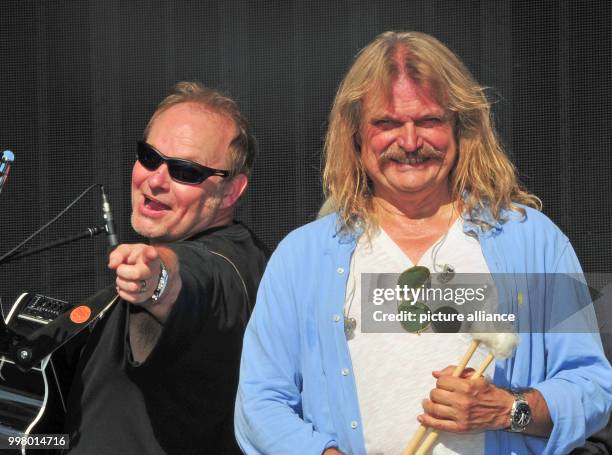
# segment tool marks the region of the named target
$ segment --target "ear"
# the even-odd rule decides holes
[[[239,198],[243,194],[247,187],[248,183],[248,177],[244,174],[239,174],[234,176],[230,181],[226,183],[222,191],[223,195],[222,194],[223,198],[221,208],[229,208],[235,205]]]

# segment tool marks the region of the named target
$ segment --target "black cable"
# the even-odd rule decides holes
[[[7,258],[11,256],[16,253],[16,251],[34,238],[54,223],[60,218],[78,202],[82,198],[96,186],[102,186],[99,184],[93,184],[85,190],[65,208],[57,215],[51,220],[27,238],[7,253],[0,257],[0,264]]]
[[[83,232],[59,239],[53,242],[43,245],[39,247],[20,252],[16,252],[9,257],[1,261],[0,264],[11,262],[20,259],[45,251],[80,240],[87,237],[92,238],[95,236],[106,232],[105,226],[97,226],[99,227],[88,228]]]

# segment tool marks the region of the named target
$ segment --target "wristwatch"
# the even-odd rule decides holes
[[[514,402],[510,411],[511,425],[509,431],[514,432],[523,432],[532,420],[532,414],[530,406],[522,393],[517,391],[510,391],[514,396]]]
[[[164,292],[166,288],[168,281],[168,272],[163,262],[160,259],[160,274],[158,283],[156,288],[151,298],[155,303],[160,299]]]

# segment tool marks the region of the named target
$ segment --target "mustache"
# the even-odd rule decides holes
[[[383,165],[392,160],[401,161],[405,159],[409,155],[414,158],[426,159],[443,160],[445,153],[426,144],[413,152],[407,152],[398,146],[397,145],[393,145],[383,152],[378,159],[379,165]]]

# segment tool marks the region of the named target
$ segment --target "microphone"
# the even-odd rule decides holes
[[[2,153],[2,157],[0,161],[0,194],[2,191],[2,189],[8,177],[9,172],[11,167],[11,165],[14,161],[14,154],[10,150],[6,150]]]
[[[102,198],[102,202],[103,216],[105,220],[105,228],[109,245],[111,249],[118,245],[118,239],[115,228],[114,219],[112,214],[110,205],[107,198],[103,185],[100,185],[101,192]]]

